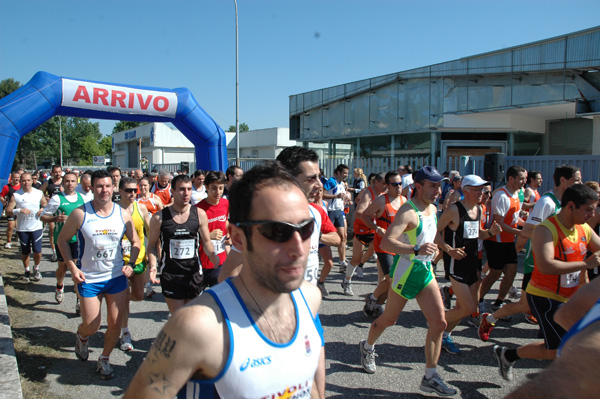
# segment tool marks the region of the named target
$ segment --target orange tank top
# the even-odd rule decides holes
[[[509,198],[510,202],[509,208],[507,212],[504,216],[503,222],[508,225],[516,229],[518,224],[517,224],[519,213],[521,207],[520,202],[518,197],[512,197],[504,187],[499,190],[504,192],[507,197]],[[508,243],[515,241],[515,235],[507,232],[502,231],[502,233],[495,236],[493,240],[497,242]]]
[[[156,204],[156,201],[161,201],[161,199],[156,195],[152,193],[150,193],[150,198],[148,199],[142,199],[138,197],[137,200],[138,203],[143,204],[147,208],[150,215],[154,215],[158,210],[158,208]]]
[[[355,217],[353,226],[353,230],[354,234],[363,235],[374,234],[374,230],[373,230],[366,225],[360,218]],[[368,187],[368,189],[371,194],[372,200],[375,200],[376,196],[374,192],[371,187]]]
[[[385,198],[385,205],[384,210],[380,217],[376,219],[375,223],[379,227],[386,229],[386,230],[393,221],[398,210],[393,207],[388,194],[384,194]],[[382,250],[380,246],[382,238],[379,234],[375,233],[374,238],[374,246],[375,252],[386,253],[390,253]],[[400,207],[406,200],[404,197],[400,195]]]

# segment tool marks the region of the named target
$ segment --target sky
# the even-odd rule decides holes
[[[239,121],[254,129],[289,126],[289,96],[309,91],[429,65],[554,37],[597,26],[600,13],[600,1],[500,1],[284,0],[238,0],[239,52]],[[0,0],[0,80],[13,78],[25,85],[37,71],[45,71],[61,77],[171,89],[181,87],[188,88],[199,103],[224,130],[236,122],[235,29],[235,2],[226,0],[188,0],[168,1],[144,0],[94,1]],[[102,134],[110,134],[115,121],[99,121]]]

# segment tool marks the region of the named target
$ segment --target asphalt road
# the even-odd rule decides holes
[[[21,377],[44,384],[45,394],[36,393],[35,397],[90,399],[122,396],[155,337],[168,317],[168,311],[159,287],[155,287],[156,295],[149,300],[131,303],[130,329],[134,340],[135,350],[127,353],[115,349],[110,357],[117,376],[109,381],[100,380],[95,371],[95,361],[100,353],[106,324],[90,340],[90,360],[83,362],[76,359],[74,352],[75,331],[80,320],[75,313],[75,296],[72,290],[72,282],[68,278],[66,300],[60,305],[54,301],[55,280],[53,263],[49,262],[49,249],[45,239],[41,282],[26,284],[18,279],[22,274],[16,249],[1,251],[3,258],[10,259],[11,266],[3,265],[5,285],[9,286],[9,307],[21,309],[19,320],[12,320],[14,332],[29,339],[36,348],[27,368],[20,367]],[[362,313],[363,296],[374,289],[377,277],[375,263],[366,263],[364,279],[353,282],[354,297],[344,297],[340,284],[342,277],[335,266],[326,284],[330,294],[323,302],[320,314],[325,333],[327,365],[327,398],[416,398],[425,396],[418,389],[424,370],[424,342],[426,331],[426,322],[415,301],[411,301],[395,325],[384,332],[377,344],[377,372],[371,375],[364,373],[360,365],[358,342],[366,337],[371,320]],[[443,352],[439,362],[438,371],[447,382],[457,388],[460,393],[455,397],[472,398],[502,398],[522,383],[547,366],[547,362],[525,360],[519,361],[515,369],[515,380],[507,383],[499,376],[496,362],[492,354],[492,346],[497,343],[512,347],[536,341],[537,327],[527,324],[522,315],[517,315],[511,323],[499,322],[489,342],[485,344],[478,339],[476,329],[462,322],[455,330],[454,339],[463,352],[459,357]],[[494,297],[496,285],[488,296]],[[31,361],[39,367],[31,367]]]

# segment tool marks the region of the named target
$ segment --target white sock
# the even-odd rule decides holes
[[[374,345],[370,345],[367,341],[365,341],[364,348],[369,351],[373,351],[374,349]]]
[[[346,278],[349,282],[350,281],[352,276],[353,276],[354,272],[355,272],[356,266],[352,265],[353,264],[348,264],[348,266],[346,269]]]
[[[486,319],[490,324],[495,324],[496,320],[497,321],[493,316],[493,314],[489,314]]]
[[[372,292],[370,295],[370,297],[373,301],[377,301],[377,296],[376,298]]]
[[[432,368],[426,368],[425,371],[425,378],[427,379],[431,379],[436,373],[436,367]]]
[[[128,327],[125,327],[121,329],[121,333],[124,334],[129,333]]]

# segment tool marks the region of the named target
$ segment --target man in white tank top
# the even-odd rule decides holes
[[[230,192],[230,232],[233,243],[242,253],[244,266],[238,276],[213,287],[174,314],[159,334],[123,398],[171,398],[178,394],[179,398],[233,398],[279,397],[283,395],[301,397],[324,398],[325,382],[322,329],[317,314],[322,297],[318,288],[304,280],[304,276],[314,224],[305,194],[295,178],[283,170],[279,163],[265,162],[248,171]]]
[[[77,358],[82,361],[87,360],[89,355],[88,344],[89,337],[99,329],[101,320],[101,305],[103,297],[107,304],[107,328],[104,339],[104,346],[97,363],[97,370],[102,380],[114,377],[114,372],[109,362],[109,356],[119,340],[122,316],[127,306],[126,296],[127,278],[132,276],[140,249],[140,239],[135,230],[131,215],[127,212],[122,212],[120,206],[112,202],[113,182],[110,174],[104,170],[93,172],[92,179],[93,200],[72,211],[65,223],[58,238],[59,248],[79,292],[82,322],[77,328],[75,351]],[[130,256],[131,262],[124,265],[121,242],[125,234],[131,244]],[[73,260],[68,242],[76,233],[79,245],[78,260]]]

